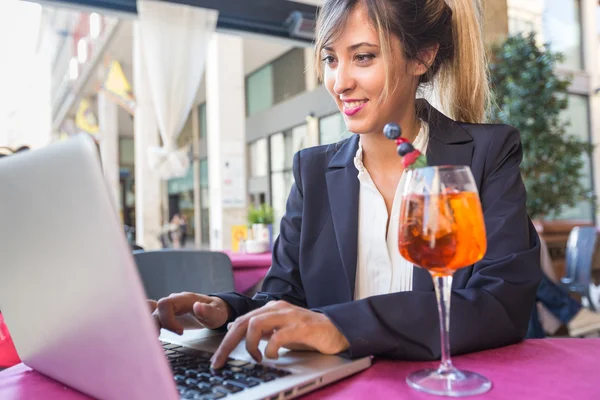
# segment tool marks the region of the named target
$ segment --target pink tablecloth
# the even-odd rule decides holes
[[[14,345],[4,321],[2,314],[0,312],[0,369],[3,368],[10,367],[21,362],[16,352]]]
[[[598,381],[600,362],[600,339],[542,339],[540,340],[528,340],[523,343],[499,349],[476,353],[455,358],[455,363],[458,367],[475,371],[487,376],[493,383],[493,389],[486,394],[469,398],[489,400],[567,400],[571,399],[584,400],[600,399],[600,385]],[[354,376],[307,395],[305,399],[430,399],[440,398],[416,392],[408,387],[405,381],[406,376],[411,372],[421,368],[433,366],[438,363],[425,363],[376,360],[371,368]],[[34,399],[57,400],[84,400],[89,398],[40,375],[21,364],[0,373],[0,400],[27,400]]]
[[[271,253],[253,254],[247,254],[228,252],[224,252],[228,255],[232,262],[234,277],[235,290],[240,293],[244,293],[261,281],[265,276],[272,263]]]

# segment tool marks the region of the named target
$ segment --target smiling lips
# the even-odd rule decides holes
[[[348,116],[352,116],[356,114],[363,109],[366,105],[368,101],[369,100],[357,100],[351,99],[353,100],[344,100],[343,103],[343,110],[344,114]]]

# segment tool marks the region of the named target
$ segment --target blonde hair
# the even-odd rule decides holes
[[[386,61],[386,81],[382,95],[383,100],[393,92],[398,82],[392,83],[396,74],[389,69],[393,64],[391,35],[395,35],[400,40],[406,59],[420,61],[421,52],[434,46],[439,46],[436,57],[426,73],[419,80],[420,85],[432,84],[435,79],[443,105],[450,117],[461,122],[480,123],[484,121],[490,98],[487,62],[481,25],[482,9],[480,0],[327,0],[319,14],[316,27],[315,66],[320,78],[323,78],[322,50],[342,35],[347,20],[354,9],[360,5],[364,6],[369,18],[379,37],[382,55]]]

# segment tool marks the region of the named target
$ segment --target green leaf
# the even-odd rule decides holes
[[[574,206],[581,201],[590,201],[595,207],[595,199],[584,177],[585,158],[593,151],[593,146],[566,132],[567,124],[561,118],[561,113],[568,108],[568,88],[572,78],[562,78],[555,73],[557,63],[562,62],[563,56],[552,51],[549,45],[538,46],[534,33],[525,36],[521,34],[509,37],[504,43],[492,49],[490,70],[492,87],[494,92],[493,106],[490,111],[490,121],[497,123],[510,124],[520,130],[523,149],[522,176],[528,193],[527,208],[531,217],[552,217],[561,212],[565,206]]]

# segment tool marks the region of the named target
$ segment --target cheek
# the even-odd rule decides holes
[[[323,78],[323,82],[327,90],[334,98],[337,97],[334,90],[335,82],[335,75],[332,71],[327,68],[326,68],[324,72]]]
[[[355,77],[357,84],[363,94],[372,101],[376,102],[379,98],[385,86],[385,69],[376,66],[365,68],[357,68]]]

